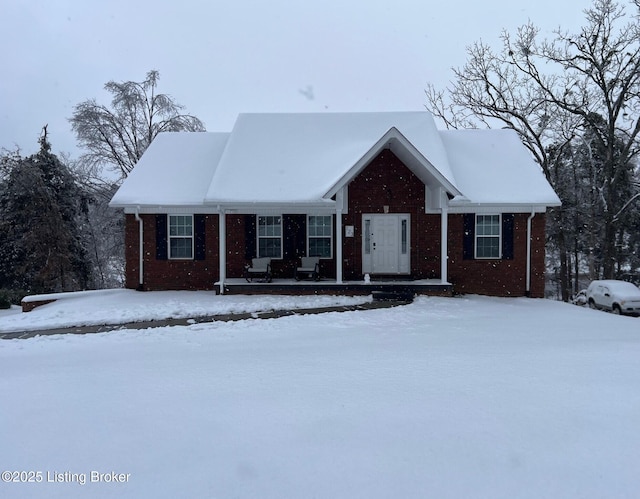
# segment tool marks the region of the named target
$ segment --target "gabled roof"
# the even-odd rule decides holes
[[[450,206],[463,206],[470,203],[497,206],[502,205],[553,206],[559,204],[559,200],[515,132],[504,130],[437,131],[430,112],[386,112],[382,113],[338,113],[240,114],[231,133],[179,132],[159,134],[110,202],[113,207],[192,207],[209,208],[253,205],[272,206],[312,205],[330,207],[334,205],[333,196],[346,185],[384,148],[388,148],[429,187],[442,186],[453,198]]]
[[[433,185],[440,185],[453,195],[461,195],[454,183],[454,178],[451,169],[446,169],[447,175],[442,174],[443,166],[449,166],[442,160],[440,169],[436,168],[413,143],[408,140],[396,127],[392,127],[389,131],[382,136],[352,168],[339,179],[325,195],[325,197],[331,197],[352,180],[384,149],[390,149],[424,184]]]
[[[206,203],[318,203],[330,201],[333,187],[393,128],[401,132],[441,174],[451,182],[454,178],[431,114],[423,112],[400,112],[396,113],[347,113],[241,114],[232,130],[230,139],[213,176],[206,198]]]

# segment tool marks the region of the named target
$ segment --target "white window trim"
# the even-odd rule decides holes
[[[311,238],[319,239],[323,239],[328,237],[330,240],[330,257],[320,257],[320,259],[328,260],[333,259],[333,248],[334,244],[333,241],[334,223],[332,215],[320,214],[307,214],[306,223],[306,233],[307,237],[306,244],[306,252],[307,256],[310,256],[310,246],[309,242]],[[330,217],[330,236],[309,236],[309,218],[313,216],[316,217]]]
[[[176,214],[172,213],[167,216],[167,254],[169,260],[193,260],[195,251],[195,222],[193,214]],[[171,217],[179,217],[189,217],[191,220],[191,236],[171,236]],[[171,254],[171,239],[186,239],[191,238],[191,257],[173,257]]]
[[[284,230],[283,221],[283,216],[280,214],[257,214],[256,217],[256,255],[260,258],[260,247],[259,243],[261,238],[266,239],[274,239],[278,236],[260,236],[259,229],[260,226],[259,221],[260,217],[280,217],[280,257],[268,257],[270,258],[280,260],[283,258],[283,234]]]
[[[478,260],[502,260],[502,242],[503,232],[502,213],[474,213],[475,220],[474,239],[474,258]],[[490,236],[478,235],[478,216],[498,216],[499,222],[498,221],[499,233],[497,236]],[[478,256],[478,237],[498,237],[498,256],[482,257]]]

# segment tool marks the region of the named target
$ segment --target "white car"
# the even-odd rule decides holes
[[[597,280],[592,282],[587,289],[587,301],[590,308],[610,311],[616,314],[636,315],[640,315],[640,289],[632,283],[616,280]]]

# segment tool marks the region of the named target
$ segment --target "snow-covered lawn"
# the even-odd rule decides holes
[[[179,498],[636,498],[640,487],[640,320],[545,300],[464,297],[460,298],[419,298],[411,305],[391,309],[302,316],[83,335],[46,336],[23,340],[0,340],[0,460],[2,471],[40,472],[41,483],[0,483],[0,498]],[[92,484],[92,472],[108,474]]]
[[[141,292],[125,289],[104,290],[31,296],[27,297],[28,301],[40,301],[56,298],[56,303],[41,306],[28,313],[21,313],[21,307],[15,307],[8,311],[0,310],[0,333],[12,331],[81,326],[118,324],[174,318],[187,318],[224,314],[245,313],[358,304],[371,301],[371,297],[361,296],[232,296],[228,295],[220,296],[210,291],[183,291]]]

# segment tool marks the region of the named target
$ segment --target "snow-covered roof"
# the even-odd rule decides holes
[[[463,202],[496,205],[555,205],[560,202],[537,166],[514,132],[503,130],[438,131],[430,112],[383,112],[379,113],[310,113],[240,114],[231,133],[163,133],[158,135],[114,197],[110,205],[118,207],[195,207],[208,208],[254,205],[334,205],[332,197],[361,171],[380,150],[388,147],[424,182],[431,186],[442,186],[454,199],[451,204]]]
[[[489,130],[449,130],[440,132],[449,160],[450,165],[455,174],[458,187],[464,197],[452,200],[453,205],[457,204],[459,199],[463,202],[496,205],[517,205],[526,204],[542,206],[554,206],[560,204],[560,200],[546,179],[540,167],[534,160],[530,152],[525,148],[515,131],[506,129],[493,129]]]
[[[189,132],[167,132],[158,134],[114,196],[110,204],[115,207],[138,206],[193,206],[202,205],[213,174],[229,137],[229,133]]]
[[[211,203],[226,202],[302,203],[327,201],[332,187],[359,162],[390,129],[396,128],[412,143],[443,176],[453,182],[453,176],[448,166],[447,158],[431,115],[424,112],[387,112],[383,113],[341,113],[241,114],[238,118],[205,198]]]

